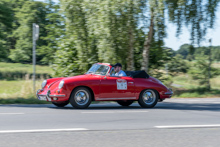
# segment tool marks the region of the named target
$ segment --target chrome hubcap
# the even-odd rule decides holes
[[[143,96],[142,97],[145,104],[150,105],[154,103],[156,99],[156,95],[154,91],[152,90],[146,90],[143,94]]]
[[[79,105],[85,105],[89,100],[89,96],[87,92],[83,90],[81,90],[77,91],[77,93],[75,95],[75,102]]]

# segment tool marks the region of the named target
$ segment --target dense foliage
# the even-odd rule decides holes
[[[211,49],[211,54],[212,60],[216,61],[220,61],[220,46],[216,46],[206,47],[205,46],[199,47],[192,47],[194,46],[187,44],[185,44],[181,46],[179,50],[176,51],[176,54],[181,54],[183,57],[183,59],[194,60],[195,60],[196,55],[197,56],[204,55],[209,55],[209,49]]]
[[[191,28],[191,35],[192,45],[196,40],[198,44],[205,35],[208,28],[212,28],[214,24],[216,10],[219,0],[158,0],[68,0],[60,0],[60,3],[55,3],[51,0],[45,0],[45,2],[30,0],[1,0],[0,5],[0,61],[28,63],[32,62],[32,23],[37,23],[40,27],[40,37],[37,43],[37,64],[47,64],[51,65],[55,72],[55,76],[66,76],[84,73],[92,64],[97,62],[122,63],[124,69],[128,70],[151,69],[159,69],[167,64],[168,67],[172,66],[171,71],[176,72],[186,72],[187,68],[183,67],[185,64],[179,60],[179,56],[172,58],[176,54],[182,54],[184,59],[195,60],[195,55],[206,51],[206,47],[195,48],[191,45],[183,45],[176,53],[171,49],[165,48],[163,40],[166,36],[166,15],[170,21],[178,26],[177,35],[181,33],[182,26],[185,25]],[[212,58],[219,61],[219,51],[218,47],[212,48]]]

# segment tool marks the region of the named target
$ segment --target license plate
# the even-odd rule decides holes
[[[47,101],[47,100],[46,96],[39,96],[39,100],[42,100]]]

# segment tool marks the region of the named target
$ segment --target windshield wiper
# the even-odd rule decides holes
[[[88,74],[93,74],[93,72],[91,71],[89,71]]]

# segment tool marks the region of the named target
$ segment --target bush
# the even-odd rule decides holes
[[[0,80],[21,80],[21,79],[25,80],[32,79],[33,74],[31,72],[31,74],[24,71],[0,71]],[[35,77],[37,78],[35,79],[44,79],[51,78],[51,76],[47,73],[36,73]]]

